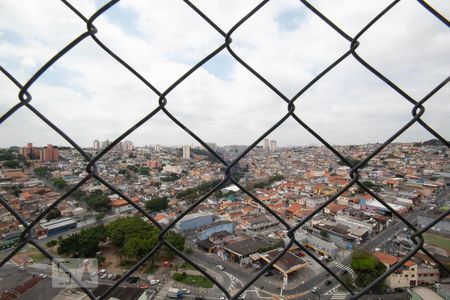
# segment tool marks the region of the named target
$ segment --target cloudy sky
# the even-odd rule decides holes
[[[82,146],[91,146],[94,139],[111,141],[158,106],[158,96],[113,59],[88,37],[58,61],[31,86],[32,104]],[[137,70],[162,93],[169,86],[198,62],[221,45],[224,39],[183,1],[122,0],[94,22],[98,30],[97,38]],[[251,143],[287,112],[286,103],[241,65],[224,49],[167,95],[167,110],[206,141],[222,145]],[[297,0],[271,0],[232,34],[232,49],[236,53],[287,97],[291,98],[319,73],[349,49],[350,44]],[[413,106],[350,56],[303,94],[296,102],[296,114],[332,144],[356,144],[384,141],[410,119]],[[450,69],[450,31],[416,1],[403,0],[361,37],[358,54],[418,101],[447,77]],[[86,30],[86,25],[60,1],[2,0],[0,4],[0,64],[23,84],[56,53]],[[67,145],[64,140],[26,108],[22,108],[0,126],[0,148],[24,143]],[[329,1],[310,1],[349,35],[354,36],[391,1],[350,0]],[[137,145],[155,144],[178,145],[195,141],[161,112],[128,137]],[[192,1],[226,32],[260,1],[224,0]],[[446,138],[450,140],[450,89],[448,84],[428,101],[423,119]],[[290,118],[268,138],[278,140],[279,145],[318,144],[317,140]],[[0,73],[0,115],[18,102],[18,88]],[[71,0],[73,4],[88,18],[107,1]],[[426,140],[433,137],[418,125],[413,125],[398,141]],[[446,16],[450,16],[450,1],[430,1]]]

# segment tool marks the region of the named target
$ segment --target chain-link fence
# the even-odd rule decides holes
[[[301,0],[299,4],[305,6],[349,43],[349,50],[322,71],[306,85],[292,98],[286,96],[234,52],[232,45],[232,35],[241,26],[255,15],[269,0],[262,1],[227,32],[223,30],[201,10],[188,0],[183,1],[216,32],[224,38],[224,43],[205,57],[163,91],[159,90],[130,65],[115,53],[96,36],[99,29],[94,24],[95,20],[116,4],[119,0],[110,1],[89,17],[84,16],[77,8],[66,0],[61,1],[86,24],[86,30],[56,54],[23,84],[4,68],[0,66],[1,72],[19,88],[18,98],[20,102],[9,109],[0,119],[0,125],[18,110],[26,107],[74,147],[87,161],[86,176],[45,210],[35,219],[30,224],[10,205],[0,196],[0,202],[24,227],[18,246],[0,262],[1,267],[29,243],[51,260],[56,258],[40,245],[32,236],[32,230],[44,217],[49,212],[89,180],[94,179],[125,200],[144,216],[160,229],[159,243],[120,279],[111,286],[99,299],[104,299],[117,287],[156,253],[161,247],[166,246],[192,265],[215,284],[230,299],[236,299],[281,258],[294,244],[313,258],[320,266],[340,283],[350,294],[351,299],[359,298],[398,269],[420,250],[428,256],[443,270],[450,272],[447,268],[424,248],[423,234],[450,214],[450,210],[445,211],[431,223],[419,229],[409,222],[374,192],[359,181],[359,170],[409,128],[414,124],[419,124],[446,146],[450,147],[450,143],[421,119],[425,111],[425,103],[436,93],[449,82],[448,76],[422,99],[414,99],[358,54],[357,49],[360,45],[359,39],[377,22],[382,22],[383,16],[401,1],[395,0],[383,10],[354,36],[350,36],[308,1]],[[32,105],[32,96],[29,92],[30,87],[62,57],[88,38],[92,38],[96,44],[159,97],[159,105],[133,126],[126,131],[93,158],[63,131]],[[150,119],[157,114],[165,114],[175,123],[204,147],[225,166],[224,179],[207,193],[197,200],[186,210],[175,218],[168,226],[162,227],[152,216],[97,173],[96,163],[116,145]],[[225,184],[232,182],[244,193],[261,206],[284,226],[288,232],[289,242],[272,261],[259,271],[257,275],[233,295],[204,269],[200,267],[188,257],[165,240],[166,234],[185,216]],[[274,92],[288,105],[286,114],[233,160],[229,164],[205,142],[166,109],[168,95],[199,68],[222,51],[228,51],[234,59]],[[293,119],[336,155],[343,162],[349,167],[351,180],[342,189],[294,226],[289,224],[251,192],[240,184],[232,175],[232,168],[265,138],[289,118]],[[324,263],[315,256],[299,242],[295,238],[295,232],[329,204],[352,187],[356,185],[378,201],[410,229],[414,232],[411,236],[415,248],[377,279],[360,291],[355,291]],[[392,89],[412,105],[412,118],[404,126],[361,161],[354,165],[342,154],[304,122],[295,112],[295,103],[302,95],[325,75],[343,61],[352,58],[385,83],[387,89]],[[418,1],[417,5],[421,5],[426,10],[433,15],[447,27],[450,25],[449,21],[425,1]],[[93,293],[74,277],[72,278],[91,299],[96,299]],[[70,272],[62,263],[61,268]]]

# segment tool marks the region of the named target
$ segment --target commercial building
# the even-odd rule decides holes
[[[308,235],[301,232],[295,234],[296,240],[300,242],[305,247],[312,250],[317,253],[321,256],[328,258],[335,259],[338,253],[339,249],[335,244],[331,243],[312,235]],[[295,250],[299,248],[294,244],[291,248],[291,250]],[[289,238],[285,238],[285,243],[289,243]]]
[[[401,266],[401,267],[391,274],[386,278],[385,283],[389,288],[399,288],[414,287],[420,285],[427,284],[431,284],[439,281],[440,277],[439,270],[432,268],[427,268],[423,266],[419,266],[415,261],[409,260]],[[388,269],[394,265],[402,259],[402,257],[398,257],[382,252],[375,252],[374,255],[377,259],[385,265]]]
[[[176,224],[176,228],[181,231],[186,231],[194,229],[197,229],[213,223],[214,219],[214,215],[211,213],[192,213],[194,214],[189,214],[185,216]]]

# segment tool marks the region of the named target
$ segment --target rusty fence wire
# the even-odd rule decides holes
[[[354,36],[349,35],[309,2],[305,0],[300,0],[298,5],[303,5],[334,30],[349,43],[349,49],[335,61],[323,70],[291,98],[287,97],[239,56],[232,48],[232,34],[271,0],[262,1],[228,31],[223,30],[201,10],[189,0],[182,1],[187,5],[216,32],[224,38],[224,43],[205,57],[163,91],[159,90],[129,64],[116,54],[96,36],[99,30],[94,24],[95,20],[120,1],[110,1],[89,17],[84,16],[76,7],[66,0],[60,0],[86,24],[86,31],[82,33],[57,53],[48,61],[25,83],[20,82],[7,70],[0,65],[1,72],[19,89],[18,98],[19,102],[8,110],[0,119],[0,125],[18,110],[27,108],[68,142],[83,156],[87,163],[86,168],[87,175],[42,212],[39,216],[29,223],[0,196],[0,202],[25,228],[21,234],[19,243],[0,263],[0,268],[25,246],[30,243],[52,261],[55,257],[40,245],[32,236],[31,231],[44,217],[49,212],[89,180],[94,179],[106,186],[109,190],[123,198],[138,211],[160,229],[159,241],[155,247],[98,298],[72,275],[72,278],[91,299],[104,299],[116,288],[160,249],[165,245],[207,277],[230,299],[236,299],[243,293],[294,245],[306,252],[327,272],[339,282],[350,294],[350,299],[358,299],[398,269],[420,250],[432,259],[442,270],[449,272],[448,268],[435,258],[425,249],[422,234],[450,214],[450,210],[445,211],[426,227],[419,229],[409,222],[374,192],[359,181],[359,171],[375,156],[414,124],[419,124],[450,149],[450,143],[421,119],[425,112],[425,103],[437,92],[449,82],[450,77],[446,78],[422,99],[414,99],[358,54],[359,40],[374,24],[381,21],[384,15],[401,1],[393,1],[368,23]],[[32,96],[29,91],[31,86],[62,57],[89,37],[128,72],[133,75],[159,97],[158,106],[130,128],[124,132],[107,147],[93,157],[88,154],[73,140],[37,109],[32,105]],[[156,114],[164,114],[204,147],[225,166],[224,179],[207,193],[193,203],[189,208],[179,215],[167,226],[163,227],[147,212],[111,184],[97,174],[96,163],[116,145]],[[261,206],[284,226],[288,232],[289,242],[272,261],[259,271],[257,275],[233,295],[205,270],[200,267],[188,257],[165,240],[166,235],[182,218],[228,182],[234,183],[244,193]],[[222,51],[228,51],[234,59],[275,93],[287,104],[287,110],[284,116],[233,160],[228,163],[205,142],[168,111],[166,105],[168,101],[167,96],[200,67]],[[265,138],[289,118],[292,118],[331,151],[350,168],[349,174],[351,179],[347,185],[293,227],[289,224],[231,176],[233,167]],[[411,238],[415,245],[414,249],[382,275],[360,291],[355,291],[332,270],[295,239],[295,232],[329,204],[353,186],[357,186],[375,198],[412,231]],[[295,110],[295,102],[312,86],[331,70],[346,59],[354,59],[386,84],[386,89],[392,89],[412,105],[411,120],[361,161],[354,165],[342,154],[304,122]],[[448,28],[450,24],[448,20],[426,2],[418,0],[416,5],[420,5]],[[70,273],[65,265],[61,263],[61,268]]]

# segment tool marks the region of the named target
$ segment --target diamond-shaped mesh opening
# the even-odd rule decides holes
[[[15,114],[18,109],[29,110],[54,130],[83,157],[85,172],[57,199],[36,217],[26,221],[15,208],[1,197],[1,203],[22,225],[24,229],[20,236],[18,245],[1,260],[0,265],[5,268],[7,262],[27,245],[31,244],[44,255],[49,258],[55,258],[51,251],[46,250],[32,234],[39,222],[61,203],[80,193],[79,189],[89,181],[95,179],[111,192],[116,194],[138,212],[138,219],[143,216],[160,230],[158,237],[142,258],[117,281],[101,294],[100,298],[104,299],[116,288],[155,255],[159,249],[168,249],[191,264],[204,276],[216,284],[226,297],[235,299],[243,293],[254,293],[260,296],[264,292],[263,277],[265,273],[280,266],[289,254],[296,255],[288,251],[296,246],[309,256],[326,271],[320,279],[324,279],[328,273],[351,293],[351,298],[358,298],[375,287],[394,272],[400,269],[420,250],[433,259],[432,255],[423,248],[424,242],[423,234],[434,227],[441,220],[447,217],[450,212],[448,208],[429,224],[421,228],[417,227],[388,204],[376,191],[369,188],[362,182],[364,166],[414,124],[419,124],[435,137],[442,147],[449,147],[449,142],[420,118],[425,114],[426,102],[448,83],[448,78],[432,89],[423,98],[415,99],[409,95],[357,53],[357,49],[364,41],[363,37],[373,24],[383,21],[384,15],[394,8],[398,1],[391,3],[353,37],[348,34],[337,26],[321,12],[306,1],[301,1],[303,5],[345,39],[349,42],[350,50],[323,70],[304,87],[300,87],[295,96],[291,99],[286,96],[237,54],[232,47],[232,38],[242,25],[253,17],[268,1],[261,2],[230,29],[226,32],[214,23],[204,12],[188,1],[184,2],[211,28],[211,32],[226,39],[224,43],[200,60],[190,64],[191,68],[174,82],[165,90],[159,90],[127,63],[126,59],[116,54],[104,44],[96,35],[101,29],[102,19],[96,27],[96,19],[109,11],[118,1],[112,1],[107,3],[90,17],[85,16],[67,1],[62,3],[79,17],[79,22],[86,22],[87,29],[57,53],[25,82],[20,82],[4,68],[0,70],[21,90],[18,96],[20,103],[12,108],[0,118],[1,123]],[[265,257],[266,264],[255,274],[240,282],[234,281],[234,287],[230,289],[193,261],[170,241],[172,230],[179,226],[185,216],[198,209],[211,197],[229,183],[234,183],[238,188],[255,202],[261,204],[260,200],[235,179],[233,171],[253,148],[259,144],[289,118],[293,119],[310,133],[324,146],[330,150],[347,169],[349,180],[310,213],[292,226],[281,219],[277,219],[285,226],[287,238],[283,247]],[[83,149],[67,134],[53,123],[51,119],[33,106],[31,87],[62,57],[79,46],[82,41],[92,37],[94,42],[140,81],[150,89],[152,96],[156,94],[159,98],[158,106],[152,111],[147,111],[146,116],[132,126],[100,151],[92,152]],[[115,147],[155,115],[163,112],[178,126],[186,132],[222,163],[223,178],[198,195],[187,207],[164,227],[157,223],[147,211],[107,179],[98,173],[97,163]],[[288,111],[263,134],[249,146],[237,151],[237,155],[225,161],[214,149],[176,118],[165,105],[170,99],[170,93],[199,68],[223,51],[228,51],[236,61],[279,96],[281,104],[288,104]],[[349,159],[316,132],[302,118],[301,113],[294,114],[296,102],[306,91],[343,60],[351,56],[386,84],[386,88],[391,88],[411,104],[412,116],[394,134],[362,156],[359,161]],[[297,236],[303,227],[319,213],[333,208],[333,204],[352,192],[355,188],[365,192],[379,203],[380,207],[396,216],[411,232],[410,237],[414,245],[407,253],[379,277],[367,282],[365,287],[356,291],[342,279],[334,268],[327,265],[297,240]],[[448,21],[436,10],[423,1],[418,1],[422,6],[438,20],[448,26]],[[93,300],[98,296],[75,279],[76,284]],[[293,289],[285,293],[294,297],[301,291]],[[267,215],[274,214],[269,206],[264,208]],[[317,294],[319,290],[316,286],[310,292]],[[434,261],[441,267],[446,268],[438,261]]]

